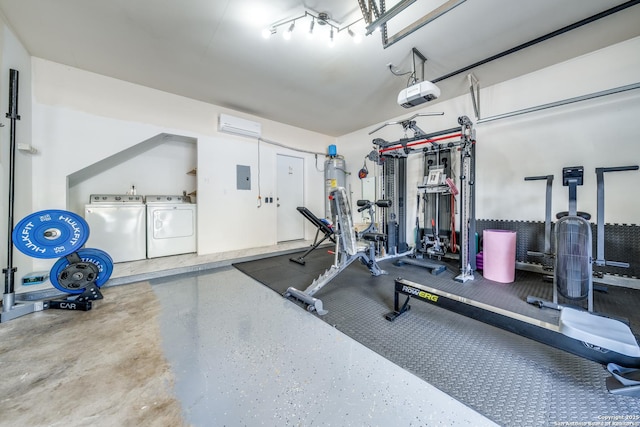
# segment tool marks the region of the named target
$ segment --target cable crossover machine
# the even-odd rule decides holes
[[[404,120],[386,123],[370,132],[372,134],[388,125],[400,124],[405,132],[413,131],[414,135],[391,142],[376,137],[372,142],[377,149],[374,153],[383,171],[382,197],[393,201],[393,208],[386,211],[385,232],[389,236],[388,251],[403,251],[409,247],[406,234],[408,213],[406,212],[408,187],[407,182],[407,159],[409,155],[421,153],[423,157],[423,178],[417,187],[416,210],[416,222],[413,253],[409,257],[400,258],[395,264],[412,264],[430,269],[433,275],[445,271],[445,265],[434,261],[446,257],[458,258],[460,262],[460,274],[454,279],[463,283],[474,279],[477,249],[473,240],[476,234],[475,215],[475,130],[469,118],[465,116],[458,117],[459,126],[430,133],[426,133],[416,125],[415,117],[439,115],[444,113],[420,113]],[[421,200],[424,214],[424,227],[420,229],[418,214]],[[460,230],[456,232],[455,202],[457,196]],[[453,165],[458,162],[458,171]]]

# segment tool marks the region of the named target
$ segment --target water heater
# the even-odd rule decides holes
[[[331,210],[329,200],[329,195],[331,191],[339,187],[346,187],[346,163],[343,157],[338,155],[335,145],[330,145],[328,148],[328,153],[324,165],[325,191],[324,190],[325,210],[325,218],[331,219]]]

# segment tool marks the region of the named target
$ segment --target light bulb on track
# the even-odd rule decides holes
[[[352,38],[355,44],[359,44],[362,40],[362,38],[360,34],[356,33],[353,32],[349,26],[348,31],[348,33]]]
[[[295,20],[290,26],[288,30],[284,33],[283,34],[283,38],[286,40],[290,40],[291,38],[292,33],[295,27]]]
[[[265,28],[262,32],[262,37],[266,39],[269,39],[272,35],[276,33],[276,28]]]
[[[313,32],[315,24],[315,20],[312,16],[312,18],[309,29],[308,34],[307,33],[308,38],[312,38],[313,36]]]

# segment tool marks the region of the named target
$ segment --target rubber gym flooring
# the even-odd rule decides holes
[[[383,316],[393,310],[394,279],[399,277],[480,300],[520,312],[529,316],[551,319],[558,315],[552,310],[540,309],[525,302],[527,294],[551,300],[552,284],[543,281],[541,274],[517,270],[514,284],[502,284],[486,280],[476,271],[475,280],[462,284],[452,279],[459,274],[456,265],[448,265],[447,271],[435,276],[423,268],[411,265],[395,266],[392,259],[379,263],[388,275],[373,277],[365,266],[356,261],[315,295],[322,300],[329,314],[318,317],[359,342],[499,424],[508,426],[606,425],[607,420],[627,420],[630,426],[640,426],[640,398],[611,395],[604,386],[609,373],[599,364],[481,322],[417,300],[411,300],[411,310],[390,323]],[[300,255],[285,255],[234,264],[236,268],[282,295],[290,285],[303,290],[332,264],[333,256],[320,247],[307,256],[305,266],[291,262],[288,258]],[[640,290],[610,287],[607,293],[594,295],[595,311],[628,318],[636,337],[640,329]]]

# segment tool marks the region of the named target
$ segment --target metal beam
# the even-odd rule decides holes
[[[395,35],[391,36],[383,46],[383,48],[387,48],[427,24],[433,21],[456,7],[467,0],[450,0],[439,7],[435,9],[412,24],[399,31]]]
[[[589,94],[540,105],[506,113],[492,116],[478,120],[476,124],[479,124],[524,114],[574,103],[596,98],[610,95],[640,88],[640,82],[610,89]]]
[[[382,13],[376,20],[372,22],[366,27],[366,31],[365,35],[369,35],[377,29],[385,24],[390,20],[396,16],[410,5],[414,3],[417,0],[402,0],[402,1],[393,6],[390,10]]]
[[[542,36],[487,58],[470,65],[434,79],[429,80],[434,84],[438,82],[449,78],[508,55],[570,31],[613,14],[621,11],[638,4],[640,0],[630,0],[626,2],[584,19]]]

